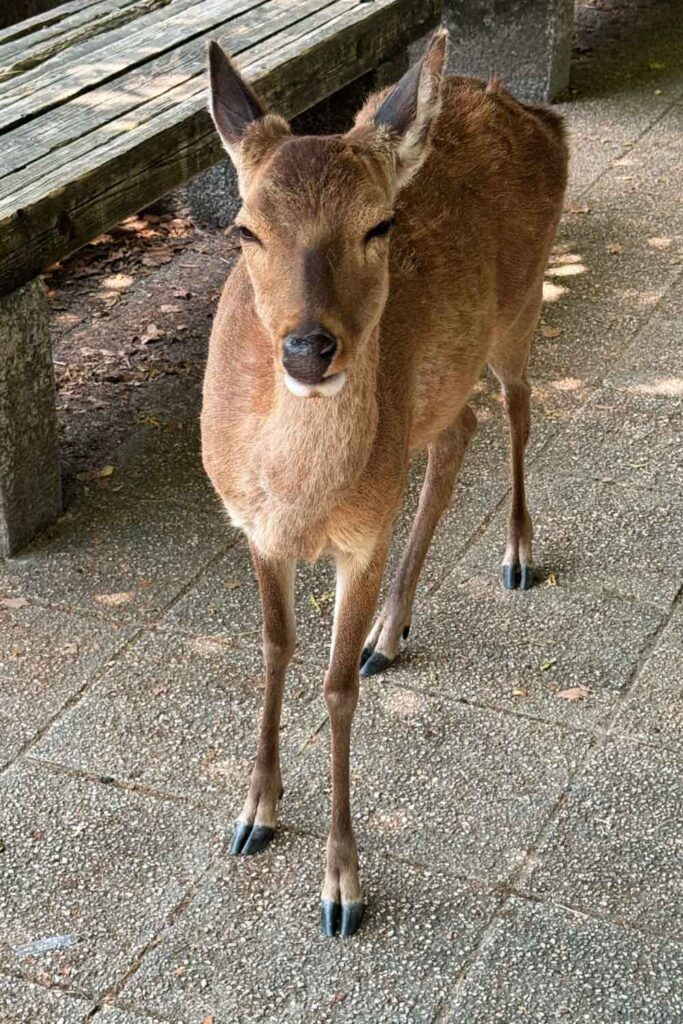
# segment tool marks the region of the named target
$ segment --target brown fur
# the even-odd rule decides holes
[[[540,306],[543,273],[561,209],[566,177],[566,149],[560,121],[550,110],[519,104],[498,84],[438,75],[443,46],[430,76],[422,71],[423,107],[430,112],[400,148],[392,132],[372,122],[389,91],[370,97],[347,136],[295,139],[277,118],[252,123],[236,156],[244,205],[238,220],[248,225],[263,244],[249,243],[226,284],[214,325],[205,382],[202,427],[205,468],[233,518],[250,539],[262,583],[269,563],[274,580],[291,561],[331,555],[338,561],[339,577],[333,648],[325,690],[332,722],[334,787],[332,824],[324,898],[348,903],[360,899],[348,802],[348,735],[357,693],[359,655],[375,608],[391,530],[413,454],[427,448],[430,463],[418,517],[399,574],[370,638],[378,651],[392,658],[408,620],[417,579],[436,521],[449,502],[456,470],[477,422],[466,402],[487,361],[501,380],[510,417],[514,492],[506,558],[531,560],[531,529],[523,493],[523,452],[528,430],[528,391],[525,374],[529,345]],[[282,339],[302,323],[323,323],[340,341],[330,372],[348,371],[347,386],[334,398],[297,398],[283,386]],[[368,229],[393,213],[397,222],[390,238],[360,244]],[[290,645],[265,628],[266,645],[290,653]],[[290,606],[289,584],[263,603]],[[254,821],[256,805],[253,780],[244,820]],[[273,791],[279,788],[279,763],[266,814],[274,826]],[[280,690],[285,673],[279,654],[275,672]],[[278,728],[279,710],[267,727]],[[434,91],[440,83],[440,113]]]

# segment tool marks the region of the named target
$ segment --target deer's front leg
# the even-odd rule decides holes
[[[265,695],[261,718],[257,753],[246,801],[233,835],[230,852],[234,854],[250,855],[261,851],[273,838],[277,816],[277,807],[282,791],[279,751],[279,730],[284,684],[287,667],[293,654],[295,638],[294,597],[294,562],[266,558],[251,545],[251,554],[259,584],[263,618],[263,645],[265,668]]]
[[[332,790],[331,825],[327,844],[325,879],[322,893],[321,924],[324,935],[333,936],[338,933],[345,937],[356,933],[363,916],[364,904],[358,876],[358,855],[351,819],[349,786],[350,776],[350,739],[352,722],[358,698],[360,655],[364,639],[375,611],[386,557],[387,544],[385,539],[376,549],[369,566],[357,559],[337,559],[337,591],[331,660],[324,684],[324,695],[330,717]]]

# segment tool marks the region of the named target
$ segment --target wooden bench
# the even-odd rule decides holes
[[[215,37],[230,52],[267,105],[291,118],[402,52],[441,18],[441,0],[72,0],[0,32],[0,555],[11,555],[61,512],[54,386],[46,300],[38,276],[51,264],[218,161],[223,154],[206,110],[204,65],[206,41]]]

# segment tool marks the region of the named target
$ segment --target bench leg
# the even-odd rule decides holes
[[[520,99],[532,101],[551,101],[569,84],[569,77],[574,16],[574,0],[446,0],[446,19],[451,32],[449,72],[470,75],[486,79],[493,73],[498,74],[507,88]]]
[[[42,282],[34,281],[7,296],[0,297],[0,556],[11,556],[43,527],[56,519],[61,513],[61,483],[58,460],[55,388],[49,330],[48,306]]]

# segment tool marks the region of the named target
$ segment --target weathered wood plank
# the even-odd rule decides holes
[[[40,164],[13,181],[0,182],[0,193],[24,186],[30,180],[38,180],[46,167],[51,170],[72,160],[82,145],[84,153],[90,146],[87,136],[98,128],[129,114],[131,126],[138,122],[140,107],[204,70],[206,41],[217,34],[212,30],[133,71],[87,94],[87,106],[83,101],[67,103],[0,136],[0,179],[42,160]],[[261,41],[272,38],[272,47],[277,47],[282,31],[313,14],[334,6],[335,0],[275,0],[269,0],[264,6],[250,11],[218,30],[230,54],[238,56]],[[76,153],[70,143],[77,143]]]
[[[49,263],[74,250],[133,211],[149,203],[208,167],[223,155],[205,108],[205,89],[202,76],[195,76],[148,105],[156,108],[152,117],[99,148],[100,164],[89,154],[73,162],[68,176],[63,169],[20,194],[20,208],[6,204],[0,216],[0,295],[34,276]],[[301,112],[377,65],[383,58],[406,45],[437,21],[441,12],[441,0],[422,0],[417,9],[413,0],[376,0],[371,4],[357,2],[322,26],[262,57],[254,53],[254,64],[246,67],[247,76],[267,103],[288,116]]]
[[[12,40],[4,43],[0,40],[0,83],[16,77],[40,65],[57,54],[85,40],[131,23],[145,13],[167,7],[178,0],[96,0],[96,2],[81,7],[62,19],[54,19],[52,23],[31,33],[23,32]],[[194,4],[200,0],[188,0]]]
[[[51,25],[59,22],[82,10],[101,2],[101,0],[69,0],[69,2],[57,5],[26,18],[17,23],[12,23],[0,28],[0,44],[4,45],[14,39],[26,37],[35,32],[41,31]]]
[[[175,5],[142,15],[130,26],[125,26],[86,40],[51,58],[38,67],[0,85],[0,101],[2,105],[5,130],[86,92],[102,82],[111,80],[122,73],[156,56],[253,8],[261,6],[267,0],[191,0],[187,10],[188,0],[175,0]]]

